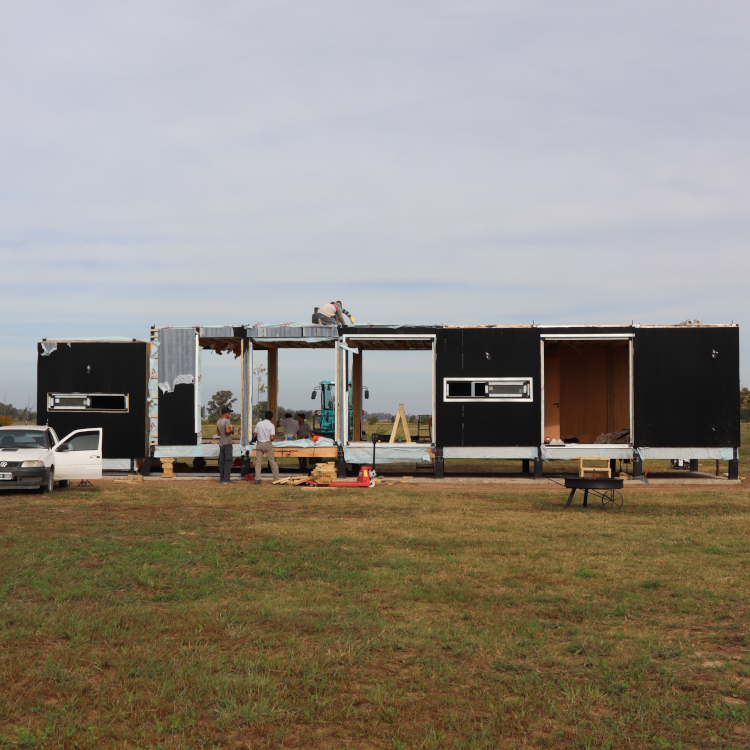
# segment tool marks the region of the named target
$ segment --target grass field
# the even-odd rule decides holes
[[[621,512],[576,506],[563,512],[564,491],[557,489],[398,485],[367,490],[322,490],[161,480],[134,487],[103,480],[92,489],[59,490],[53,495],[0,495],[0,602],[0,747],[111,748],[745,748],[750,746],[750,490],[745,487],[629,491]]]

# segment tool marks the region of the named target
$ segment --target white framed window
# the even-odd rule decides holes
[[[443,397],[444,402],[472,402],[476,401],[497,402],[518,402],[529,403],[533,402],[533,378],[520,377],[514,378],[478,378],[464,377],[452,378],[444,378]]]
[[[129,394],[83,393],[48,393],[48,411],[86,411],[109,412],[127,412],[129,408]]]

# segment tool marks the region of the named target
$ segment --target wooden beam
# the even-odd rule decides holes
[[[268,409],[273,412],[273,422],[276,423],[278,402],[278,348],[268,348],[268,403]]]
[[[357,442],[361,440],[362,400],[362,350],[357,353],[353,354],[352,363],[352,384],[353,392],[352,396],[353,412],[353,435],[349,436],[350,441]]]

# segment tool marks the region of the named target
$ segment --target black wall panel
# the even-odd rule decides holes
[[[49,424],[61,439],[73,430],[94,427],[103,427],[103,458],[142,458],[148,454],[148,432],[147,393],[149,372],[148,365],[148,344],[141,342],[72,342],[68,344],[63,342],[48,356],[42,356],[42,347],[38,344],[37,406],[38,424]],[[47,393],[129,393],[129,411],[125,413],[47,411]]]
[[[636,445],[643,447],[734,447],[740,445],[739,396],[739,328],[636,328],[634,350],[634,436]]]
[[[169,393],[160,393],[159,400],[158,445],[197,445],[198,441],[195,426],[195,385],[183,383],[175,386],[174,391]]]
[[[437,394],[436,414],[437,444],[441,446],[535,446],[541,442],[540,334],[537,328],[463,328],[437,330],[436,390]],[[446,403],[443,399],[443,381],[444,377],[534,377],[534,399],[532,403],[494,403],[486,401],[475,403]]]

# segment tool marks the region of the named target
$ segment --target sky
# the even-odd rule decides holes
[[[123,336],[147,339],[150,325],[211,325],[308,320],[314,306],[339,298],[361,323],[473,324],[677,323],[687,318],[741,325],[742,384],[750,385],[748,272],[750,268],[750,47],[747,42],[750,5],[739,0],[630,2],[461,0],[211,2],[4,1],[0,43],[0,395],[18,407],[35,398],[36,342],[44,337]],[[403,399],[408,413],[429,408],[429,367],[415,360],[371,359],[371,409],[394,411]],[[310,384],[325,366],[291,357],[282,373],[281,403],[309,404]],[[239,381],[226,358],[206,363],[203,396]]]

